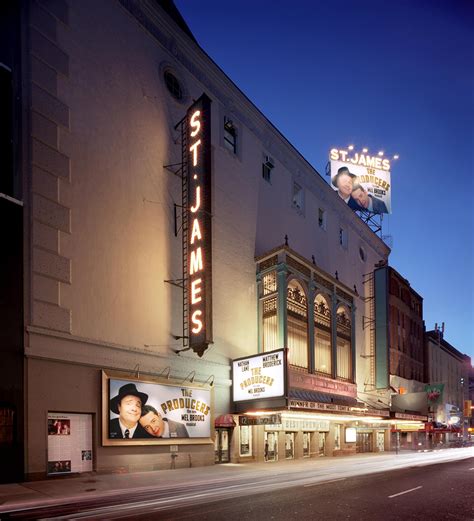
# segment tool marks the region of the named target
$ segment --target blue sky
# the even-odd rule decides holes
[[[387,155],[400,154],[392,169],[392,215],[384,217],[383,234],[393,236],[390,263],[424,299],[424,317],[427,329],[433,329],[435,322],[445,322],[445,340],[474,359],[474,240],[473,124],[474,63],[471,31],[474,23],[474,3],[464,0],[397,0],[393,2],[362,0],[292,0],[238,0],[230,4],[214,0],[174,0],[202,48],[318,171],[323,175],[330,148],[353,145],[357,148],[368,147],[370,152],[385,151]]]

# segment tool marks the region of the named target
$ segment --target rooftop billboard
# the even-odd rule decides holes
[[[366,211],[377,214],[391,213],[391,191],[390,160],[379,155],[373,156],[363,153],[333,148],[330,152],[330,162],[331,184],[338,194],[353,210]]]

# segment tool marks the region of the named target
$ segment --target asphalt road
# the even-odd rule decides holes
[[[32,505],[27,509],[0,512],[0,519],[25,519],[164,520],[277,520],[314,520],[326,515],[329,519],[382,520],[474,520],[474,457],[464,449],[436,453],[405,455],[400,457],[385,455],[369,458],[352,457],[340,462],[328,459],[323,462],[291,462],[277,465],[218,467],[190,472],[174,473],[176,480],[153,485],[146,487],[127,490],[111,495],[97,492],[93,497],[78,496],[75,502],[60,497],[47,503]],[[64,488],[68,482],[60,482]]]
[[[240,498],[230,499],[196,507],[148,512],[146,518],[150,520],[178,520],[215,521],[225,519],[230,521],[283,520],[313,521],[317,519],[345,520],[349,519],[369,521],[444,520],[459,521],[474,520],[474,459],[426,467],[418,467],[344,479],[300,487],[288,488],[284,490]],[[138,519],[137,517],[120,517],[124,520]]]

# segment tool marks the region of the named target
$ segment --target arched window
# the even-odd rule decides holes
[[[317,294],[314,303],[314,332],[315,354],[315,371],[329,375],[332,375],[332,352],[331,329],[331,310],[329,302],[327,298],[321,294]]]
[[[288,337],[287,342],[289,350],[289,362],[291,365],[308,368],[308,341],[307,318],[307,300],[302,287],[297,281],[293,280],[289,282],[287,290],[287,333]]]
[[[349,380],[351,379],[351,322],[350,313],[346,306],[340,305],[337,310],[336,320],[337,330],[337,377]]]
[[[277,281],[276,272],[273,271],[266,274],[262,277],[262,307],[263,329],[262,341],[263,343],[263,351],[271,351],[278,348],[278,333],[277,310]]]

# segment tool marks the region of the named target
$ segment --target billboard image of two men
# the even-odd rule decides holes
[[[390,172],[358,165],[354,165],[338,161],[331,161],[331,181],[332,185],[339,195],[351,209],[359,211],[366,211],[377,214],[390,213]]]
[[[135,439],[150,440],[160,438],[175,438],[206,437],[210,436],[210,391],[203,389],[199,389],[141,382],[125,382],[121,380],[109,379],[109,398],[108,439]]]

